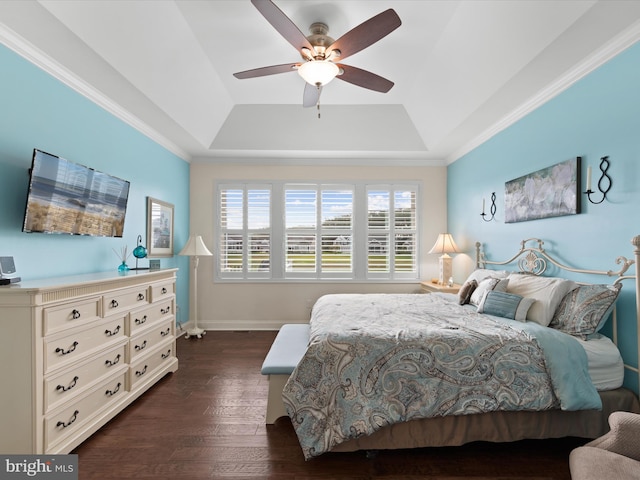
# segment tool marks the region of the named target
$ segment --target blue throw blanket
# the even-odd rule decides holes
[[[536,324],[511,321],[476,313],[475,308],[458,305],[455,296],[433,294],[427,295],[341,294],[322,297],[314,307],[311,323],[311,338],[306,354],[291,376],[283,392],[283,399],[306,459],[317,456],[350,439],[369,434],[387,425],[419,418],[512,410],[581,409],[601,409],[600,398],[590,380],[585,353],[580,344],[567,335]]]

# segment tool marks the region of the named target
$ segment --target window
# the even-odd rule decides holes
[[[356,183],[296,183],[274,182],[267,184],[218,184],[216,197],[217,227],[217,245],[216,278],[223,280],[272,280],[276,281],[313,280],[414,280],[419,278],[418,269],[418,184],[399,185]]]
[[[353,232],[353,186],[301,185],[284,185],[285,242],[286,260],[285,276],[291,278],[321,278],[325,277],[336,278],[353,278],[352,244]]]
[[[269,278],[271,263],[271,191],[269,186],[243,186],[225,186],[219,189],[218,195],[219,205],[219,221],[218,225],[220,234],[217,251],[219,256],[218,260],[219,270],[222,275],[227,278]]]
[[[400,278],[404,277],[413,278],[417,270],[417,259],[416,190],[405,187],[376,187],[367,187],[367,278]]]

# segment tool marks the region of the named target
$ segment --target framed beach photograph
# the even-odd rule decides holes
[[[565,161],[520,177],[505,183],[505,223],[512,223],[580,213],[580,196],[578,190],[580,184],[581,156],[574,159]]]
[[[173,257],[173,247],[174,209],[174,205],[149,197],[147,200],[147,245],[148,257]]]

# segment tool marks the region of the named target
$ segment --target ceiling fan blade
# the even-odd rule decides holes
[[[394,82],[368,71],[355,67],[342,64],[337,65],[343,70],[342,74],[337,76],[336,78],[358,86],[379,92],[384,93],[388,92],[393,86]]]
[[[327,54],[334,50],[339,50],[340,54],[339,59],[341,60],[362,50],[383,38],[400,26],[402,22],[396,12],[392,9],[388,9],[364,22],[358,26],[349,31],[334,42],[327,50]]]
[[[307,108],[308,107],[313,107],[317,105],[319,101],[320,95],[322,90],[322,86],[314,86],[306,82],[305,81],[305,86],[303,94],[303,107]]]
[[[252,78],[270,75],[283,73],[296,71],[295,67],[300,64],[296,63],[290,63],[288,64],[276,65],[258,68],[235,73],[233,74],[235,78],[242,79]]]
[[[276,30],[295,48],[299,51],[304,47],[308,48],[311,52],[314,49],[306,37],[290,19],[270,0],[250,0],[255,7]]]

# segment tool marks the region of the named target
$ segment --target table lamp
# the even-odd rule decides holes
[[[433,254],[442,254],[439,258],[439,276],[438,283],[441,285],[445,285],[452,276],[452,258],[448,253],[460,253],[450,233],[440,233],[434,245],[428,253]]]

